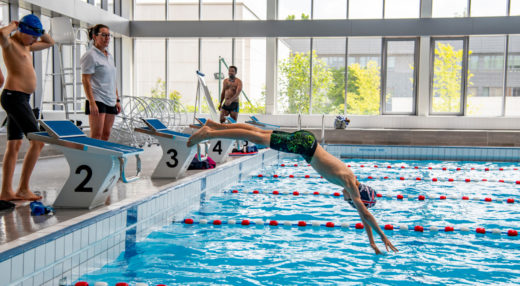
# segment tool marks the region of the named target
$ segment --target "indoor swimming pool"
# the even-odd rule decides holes
[[[519,204],[520,172],[516,163],[506,162],[500,163],[437,161],[377,160],[342,160],[351,167],[360,182],[370,185],[379,192],[377,204],[370,210],[393,244],[399,249],[399,253],[387,253],[376,234],[375,239],[384,255],[376,255],[370,247],[356,211],[343,200],[340,188],[327,182],[302,160],[287,158],[275,161],[246,175],[236,185],[228,186],[201,200],[200,208],[162,227],[157,228],[144,238],[132,244],[126,243],[126,250],[114,261],[96,270],[83,275],[76,281],[103,281],[113,285],[118,282],[176,285],[273,285],[400,284],[507,284],[520,283],[520,269],[511,266],[520,265],[520,242],[516,233],[520,219]]]

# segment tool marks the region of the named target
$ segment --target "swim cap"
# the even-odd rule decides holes
[[[19,23],[19,31],[23,33],[38,37],[42,36],[45,32],[41,23],[40,19],[36,16],[32,14],[28,14],[21,19]]]
[[[360,196],[362,201],[367,208],[369,208],[373,207],[376,203],[376,196],[377,194],[375,190],[369,186],[362,184],[360,184],[358,188],[359,190]],[[352,200],[347,200],[347,201],[351,206],[355,208],[355,206]]]

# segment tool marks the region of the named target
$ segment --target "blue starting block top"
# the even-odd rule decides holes
[[[191,135],[171,130],[168,129],[160,120],[156,119],[148,118],[149,119],[142,118],[142,119],[149,128],[151,130],[157,132],[171,135],[184,137],[189,138]],[[143,128],[143,129],[147,129],[148,128]]]
[[[58,138],[64,138],[78,136],[86,136],[75,124],[70,121],[66,120],[54,120],[56,121],[49,120],[41,121],[41,123],[48,132],[52,135]]]
[[[234,120],[231,116],[227,116],[226,119],[231,123],[236,123],[238,122]]]
[[[41,125],[45,128],[47,132],[40,132],[34,133],[35,135],[52,138],[67,142],[71,142],[83,145],[83,150],[88,150],[88,147],[94,147],[117,152],[125,155],[143,152],[143,149],[101,140],[95,139],[88,137],[73,123],[67,120],[40,120]]]
[[[119,152],[125,155],[136,153],[139,153],[143,151],[143,149],[115,143],[96,139],[84,136],[65,138],[66,141],[72,142],[89,146],[101,148]]]
[[[252,123],[258,124],[266,127],[270,127],[272,128],[279,129],[281,126],[265,123],[261,122],[258,118],[255,117],[257,116],[250,116],[250,117],[252,121]]]
[[[160,120],[151,118],[142,118],[142,119],[145,123],[151,129],[155,131],[159,131],[166,130],[168,129]]]

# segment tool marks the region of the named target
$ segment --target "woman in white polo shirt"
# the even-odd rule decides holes
[[[109,139],[112,127],[116,116],[121,110],[120,100],[116,86],[116,69],[113,56],[107,51],[111,36],[109,28],[101,23],[89,29],[89,37],[93,42],[93,46],[81,57],[82,81],[87,99],[85,111],[89,118],[91,137],[107,141]]]

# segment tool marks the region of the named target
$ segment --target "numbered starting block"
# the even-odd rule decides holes
[[[47,132],[37,132],[28,134],[29,139],[52,144],[64,154],[70,168],[69,176],[54,203],[53,207],[78,208],[86,208],[91,209],[97,206],[103,205],[120,177],[126,183],[137,180],[141,169],[141,163],[139,155],[144,150],[142,149],[95,139],[87,137],[75,124],[67,120],[40,120],[40,124]],[[125,178],[125,165],[129,156],[136,156],[137,175],[131,178]]]
[[[171,178],[175,179],[180,177],[185,173],[197,152],[198,144],[197,146],[187,147],[187,141],[191,135],[170,130],[158,119],[142,119],[147,126],[148,127],[135,128],[135,131],[143,133],[152,136],[158,140],[163,151],[163,154],[152,175],[152,178]]]
[[[214,139],[207,141],[209,142],[209,146],[207,151],[207,155],[217,163],[222,163],[226,161],[229,157],[233,149],[235,140],[229,139]],[[203,126],[206,122],[206,118],[195,118],[200,123],[199,126]]]

